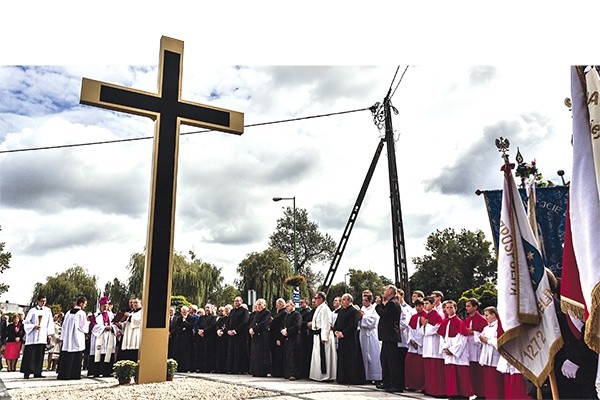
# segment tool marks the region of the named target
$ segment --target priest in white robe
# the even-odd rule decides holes
[[[337,355],[335,347],[334,335],[331,329],[332,313],[325,301],[325,294],[319,291],[315,296],[315,301],[316,309],[309,327],[314,337],[311,364],[309,378],[317,381],[325,381],[336,380],[337,376]]]
[[[113,320],[114,316],[109,307],[110,302],[107,296],[103,296],[99,301],[100,311],[96,316],[90,335],[90,352],[88,366],[88,377],[102,376],[105,377],[111,376],[114,362],[114,357],[116,346],[116,337],[118,329]]]
[[[131,312],[125,312],[124,315],[126,319],[121,325],[122,337],[121,347],[118,353],[118,360],[130,360],[138,362],[138,356],[142,324],[142,305],[139,299],[136,298],[131,300],[131,304],[132,308]]]
[[[62,327],[62,345],[57,372],[57,379],[62,380],[76,380],[81,378],[82,361],[85,349],[85,335],[89,330],[89,322],[84,309],[87,304],[87,300],[84,296],[77,299],[76,304],[71,310],[66,313]]]
[[[377,328],[380,317],[375,310],[373,303],[373,296],[370,290],[365,290],[362,295],[362,304],[361,311],[362,317],[359,323],[359,337],[364,365],[365,375],[367,382],[378,383],[382,380],[382,370],[380,358],[381,347],[381,343],[378,338]]]
[[[51,310],[45,306],[47,298],[43,295],[39,295],[37,299],[37,305],[29,310],[23,322],[25,334],[25,343],[21,365],[20,372],[24,374],[24,379],[28,379],[32,373],[37,379],[42,377],[42,372],[45,348],[50,341],[51,337],[55,335],[54,323]]]

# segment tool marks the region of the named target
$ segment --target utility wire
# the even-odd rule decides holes
[[[393,78],[390,84],[390,86],[388,90],[388,92],[386,96],[387,97],[389,96],[391,98],[390,94],[392,89],[392,86],[395,80],[397,75],[400,68],[400,64],[397,68]]]
[[[392,98],[396,91],[404,76],[409,67],[408,65],[407,65],[398,82],[394,90],[390,96],[390,100]],[[397,71],[396,72],[397,74]]]
[[[135,141],[153,139],[155,136],[142,137],[110,140],[93,142],[59,145],[39,147],[18,149],[0,150],[0,154],[33,151],[65,148],[89,146],[94,145],[108,144]],[[351,113],[369,110],[369,107],[365,108],[324,114],[280,120],[244,125],[245,128],[249,128],[253,127],[304,120],[326,117]],[[215,129],[204,129],[202,130],[181,133],[180,136],[215,131]]]

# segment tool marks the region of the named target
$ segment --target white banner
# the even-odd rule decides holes
[[[511,172],[512,165],[504,165],[505,173],[498,252],[498,310],[504,333],[498,340],[499,350],[506,359],[537,386],[541,386],[552,369],[554,355],[561,348],[563,343],[557,319],[554,301],[545,271],[541,254]]]

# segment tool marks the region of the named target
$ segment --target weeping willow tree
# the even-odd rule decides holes
[[[204,262],[200,259],[196,258],[190,261],[182,253],[174,253],[173,258],[172,295],[180,295],[185,297],[190,303],[198,305],[202,307],[206,303],[215,301],[218,293],[221,289],[223,278],[221,269],[210,263]],[[143,253],[135,253],[131,256],[128,268],[130,272],[130,276],[128,282],[131,292],[139,297],[142,293],[145,256]]]
[[[273,307],[275,300],[280,297],[286,299],[291,299],[292,291],[292,287],[285,284],[285,279],[292,274],[292,267],[290,263],[283,253],[273,248],[270,248],[260,253],[251,253],[237,266],[237,271],[241,278],[235,282],[240,292],[244,295],[250,290],[255,290],[257,298],[264,298],[269,308]]]

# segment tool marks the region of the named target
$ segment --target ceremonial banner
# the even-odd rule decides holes
[[[511,172],[511,164],[503,167],[505,177],[503,191],[498,244],[498,310],[504,333],[498,340],[499,351],[506,359],[539,388],[552,370],[554,356],[563,344],[552,294],[545,271],[543,261],[520,196]]]
[[[577,306],[587,308],[589,315],[586,322],[585,340],[590,349],[600,352],[600,247],[598,241],[600,233],[600,204],[598,184],[600,165],[600,91],[599,76],[595,67],[584,72],[583,67],[571,67],[571,85],[573,108],[573,172],[570,193],[569,207],[571,242],[566,237],[565,250],[570,259],[565,265],[569,270],[563,282],[564,287],[561,291],[563,298],[563,304],[568,303],[568,308]],[[572,249],[572,253],[567,253],[567,249]]]
[[[563,246],[565,230],[565,217],[568,199],[569,186],[555,186],[551,187],[535,187],[535,211],[537,219],[538,233],[540,237],[540,246],[545,266],[550,269],[557,277],[562,277]],[[484,197],[495,247],[498,251],[498,239],[500,224],[500,215],[502,203],[502,190],[487,190],[481,191]],[[521,200],[529,211],[528,195],[525,189],[519,189]]]

